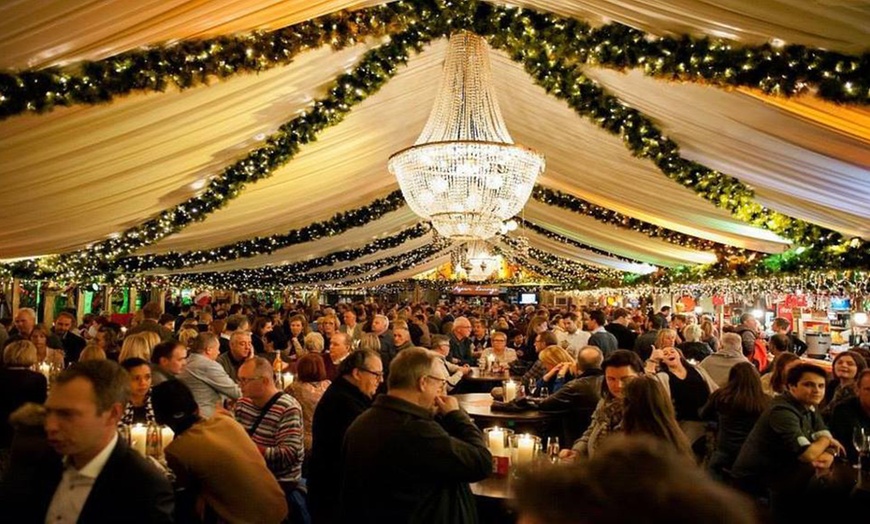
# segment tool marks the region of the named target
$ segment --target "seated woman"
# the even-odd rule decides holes
[[[7,456],[6,452],[10,447],[13,435],[12,427],[8,420],[11,413],[27,402],[42,404],[46,401],[48,384],[46,377],[41,373],[31,370],[37,361],[36,348],[29,340],[18,340],[9,343],[3,350],[3,366],[0,370],[0,451],[0,475],[5,468]]]
[[[492,358],[492,362],[502,367],[506,367],[512,362],[517,361],[517,355],[515,350],[507,347],[507,335],[501,331],[495,333],[490,337],[491,347],[486,348],[481,355],[481,359],[486,360]]]
[[[303,417],[303,438],[305,450],[310,450],[312,443],[312,428],[314,411],[320,399],[331,383],[326,376],[326,372],[322,355],[310,353],[298,360],[296,369],[297,373],[295,381],[286,388],[286,392],[292,395],[301,405]]]
[[[107,360],[107,355],[105,351],[101,349],[96,341],[90,341],[85,347],[82,351],[79,357],[79,362],[82,362],[90,360]]]
[[[716,445],[709,460],[708,468],[715,477],[726,481],[726,471],[731,468],[742,446],[758,419],[769,403],[770,399],[762,390],[761,381],[757,368],[751,362],[740,362],[730,369],[727,384],[711,394],[700,414],[703,419],[717,421],[717,430]]]
[[[152,334],[157,337],[159,343],[159,335],[152,332],[142,332],[126,336],[123,341],[121,351],[119,357],[119,363],[123,363],[126,359],[135,358],[150,361],[152,347],[146,334]]]
[[[98,330],[95,338],[97,345],[105,354],[108,359],[118,361],[120,354],[120,346],[119,342],[120,336],[120,325],[113,322],[105,322]]]
[[[839,403],[852,397],[856,396],[855,385],[857,375],[867,367],[867,363],[859,353],[850,350],[838,353],[834,358],[832,364],[832,379],[827,383],[824,399],[821,405],[821,412],[823,417],[828,420],[835,406]]]
[[[41,325],[36,325],[31,332],[30,336],[30,340],[36,348],[37,358],[36,364],[46,363],[61,371],[64,367],[64,352],[62,347],[49,347],[50,340],[55,340],[54,337],[49,337],[49,332]]]
[[[127,425],[155,423],[154,414],[151,402],[151,367],[148,361],[138,357],[132,357],[122,360],[121,365],[129,374],[131,383],[131,394],[119,424]]]
[[[651,358],[646,362],[646,373],[656,377],[663,385],[667,394],[673,401],[677,419],[690,440],[696,447],[699,455],[703,457],[706,432],[706,425],[700,418],[699,410],[707,401],[710,394],[718,388],[717,384],[707,373],[704,369],[691,364],[685,359],[680,350],[674,347],[666,347],[662,349],[654,349],[651,354]]]
[[[576,363],[573,357],[562,347],[553,345],[547,347],[539,353],[539,358],[547,370],[542,378],[538,379],[536,386],[536,391],[541,392],[544,386],[550,394],[557,392],[565,383],[571,380],[577,375],[576,368]]]
[[[682,332],[685,342],[680,343],[677,347],[681,350],[687,359],[699,362],[714,352],[709,345],[701,340],[703,333],[700,326],[696,324],[689,324],[683,328]]]
[[[311,332],[304,336],[304,342],[302,355],[309,353],[313,353],[322,354],[324,349],[324,338],[319,332]]]
[[[793,353],[786,352],[778,355],[774,358],[772,365],[772,371],[761,376],[762,390],[768,396],[773,397],[784,393],[786,389],[786,379],[788,370],[801,362],[800,357]]]

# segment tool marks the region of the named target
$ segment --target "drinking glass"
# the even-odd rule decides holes
[[[560,445],[558,437],[548,437],[547,444],[547,455],[551,463],[556,463],[559,459]]]
[[[535,395],[534,394],[537,384],[537,380],[533,378],[532,378],[527,381],[526,390],[527,394],[531,397]]]
[[[853,429],[852,442],[859,456],[859,460],[853,467],[857,469],[861,467],[860,462],[860,457],[868,452],[868,436],[862,426],[855,426]]]
[[[549,396],[549,391],[547,386],[542,385],[537,392],[537,396],[540,398],[545,398]]]

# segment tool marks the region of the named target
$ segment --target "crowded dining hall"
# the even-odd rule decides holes
[[[793,524],[870,511],[870,1],[720,1],[266,0],[33,0],[0,5],[0,347],[0,523],[541,523],[703,522]]]

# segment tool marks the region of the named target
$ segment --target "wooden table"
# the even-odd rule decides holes
[[[475,482],[470,485],[472,491],[475,496],[503,500],[510,500],[513,496],[513,490],[512,473],[502,476],[491,476],[481,481]]]
[[[455,395],[462,409],[466,411],[481,429],[497,425],[511,429],[518,433],[531,433],[543,438],[550,436],[562,436],[562,424],[561,420],[565,412],[546,412],[535,410],[519,411],[521,412],[493,411],[491,407],[494,399],[487,393],[468,393]]]
[[[496,373],[483,372],[477,367],[471,367],[472,372],[462,378],[455,391],[458,393],[489,393],[495,387],[502,387],[502,382],[511,378],[508,372]]]

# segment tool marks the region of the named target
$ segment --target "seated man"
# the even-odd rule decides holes
[[[600,349],[594,346],[587,346],[579,350],[577,357],[577,365],[578,377],[565,384],[562,388],[540,402],[538,407],[542,411],[566,411],[570,412],[563,419],[567,438],[572,442],[581,437],[590,424],[592,415],[601,397],[602,383],[604,379],[604,373],[602,369],[603,355]]]
[[[831,436],[817,409],[823,398],[827,379],[826,372],[814,363],[800,363],[789,370],[787,377],[787,391],[774,399],[758,420],[741,449],[732,469],[732,475],[739,486],[755,496],[769,495],[771,511],[776,521],[800,522],[815,507],[830,508],[818,500],[807,501],[814,498],[813,488],[816,479],[829,473],[835,457],[846,452],[841,444]]]
[[[208,419],[203,419],[191,392],[180,380],[166,381],[152,390],[152,402],[157,424],[170,426],[176,437],[164,450],[167,462],[176,476],[176,486],[184,490],[185,496],[177,501],[182,508],[179,513],[185,517],[204,521],[218,519],[229,522],[251,522],[280,524],[289,513],[284,494],[276,479],[270,472],[262,455],[243,427],[228,414],[218,413]],[[201,496],[206,506],[200,510],[194,502]]]
[[[186,347],[176,340],[168,340],[158,343],[152,350],[151,360],[152,366],[152,385],[154,386],[171,379],[175,379],[183,370],[187,363],[187,351]]]
[[[294,493],[299,487],[304,452],[303,445],[302,408],[296,399],[276,387],[272,365],[264,357],[254,357],[243,364],[239,370],[239,379],[244,395],[234,406],[234,412],[236,419],[245,429],[266,461],[268,467],[281,486],[289,503],[294,498]],[[297,508],[294,514],[307,509],[303,506]]]
[[[178,377],[192,392],[197,403],[200,407],[200,415],[206,418],[211,417],[217,407],[223,407],[223,400],[227,398],[235,400],[241,397],[241,389],[229,376],[221,365],[215,362],[219,355],[220,342],[214,334],[209,332],[203,332],[196,337],[191,346],[188,364]]]
[[[432,337],[433,343],[433,350],[439,357],[443,363],[447,374],[447,378],[446,389],[449,394],[459,383],[464,376],[470,374],[473,370],[467,365],[457,365],[447,360],[449,354],[450,346],[449,338],[444,335],[435,335]]]
[[[387,394],[378,396],[370,409],[359,416],[347,430],[342,453],[343,470],[340,508],[344,521],[372,523],[383,522],[468,522],[477,520],[475,501],[468,484],[485,478],[491,473],[492,459],[481,432],[466,413],[459,408],[457,398],[444,395],[446,374],[440,359],[431,352],[420,347],[402,350],[392,361]]]

